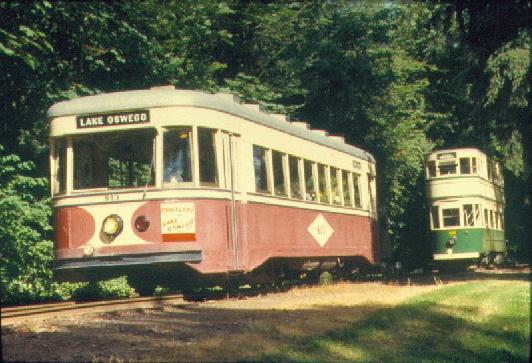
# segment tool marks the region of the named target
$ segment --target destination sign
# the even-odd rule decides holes
[[[132,112],[124,112],[108,114],[101,114],[81,116],[77,116],[76,119],[77,128],[88,128],[101,127],[125,125],[145,123],[150,122],[149,110],[140,110]]]
[[[437,155],[438,160],[442,160],[455,159],[456,157],[456,153],[452,152],[453,153],[441,153]]]

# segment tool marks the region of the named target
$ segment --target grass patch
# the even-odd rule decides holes
[[[528,362],[530,355],[530,300],[529,283],[524,281],[483,281],[445,287],[416,297],[396,306],[379,309],[342,329],[329,331],[323,334],[306,336],[292,341],[284,345],[276,352],[263,355],[257,360],[268,361],[336,361],[398,362]]]

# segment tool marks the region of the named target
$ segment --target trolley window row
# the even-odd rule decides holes
[[[487,179],[497,184],[503,184],[502,172],[499,164],[492,160],[486,158],[486,169],[484,174],[482,167],[483,163],[481,158],[473,157],[460,157],[456,158],[456,153],[446,153],[440,155],[452,155],[448,158],[441,158],[437,160],[429,160],[427,163],[426,172],[427,178],[432,178],[445,176],[464,175],[483,175],[487,176]]]
[[[76,135],[57,138],[53,139],[53,194],[65,194],[67,178],[72,178],[72,191],[119,189],[128,188],[146,188],[156,186],[156,174],[160,167],[157,162],[157,142],[162,143],[161,174],[160,186],[164,188],[181,187],[228,187],[228,182],[223,183],[224,175],[224,143],[222,139],[225,131],[217,129],[187,126],[163,127],[160,137],[156,128],[143,128]],[[361,174],[257,145],[253,145],[253,167],[256,193],[310,202],[321,203],[352,208],[363,208],[365,191],[361,186]],[[353,164],[361,170],[361,163],[354,160]]]
[[[431,206],[431,219],[432,229],[466,227],[479,227],[502,230],[504,229],[504,216],[502,212],[485,206],[483,207],[479,204],[464,204],[460,205],[455,205],[447,207],[437,206]],[[483,219],[482,221],[481,209],[483,209]]]
[[[255,191],[258,193],[315,202],[355,208],[362,208],[361,189],[360,185],[361,175],[335,167],[256,145],[253,145],[253,158],[255,182]]]

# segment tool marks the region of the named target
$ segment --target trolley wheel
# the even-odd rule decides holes
[[[489,270],[493,270],[495,267],[495,259],[493,254],[490,254],[488,257],[487,269]]]
[[[231,296],[235,296],[238,295],[239,289],[239,285],[240,287],[239,281],[234,279],[228,278],[224,283],[224,291],[225,289],[227,295]]]
[[[505,257],[503,253],[497,253],[494,258],[493,261],[496,266],[500,266],[504,264],[505,262]]]

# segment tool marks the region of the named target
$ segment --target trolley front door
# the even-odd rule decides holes
[[[238,176],[239,136],[225,132],[221,132],[221,138],[223,154],[222,156],[223,162],[223,175],[224,185],[226,189],[230,190],[231,194],[230,204],[227,210],[228,241],[227,245],[228,251],[228,266],[234,270],[238,270],[239,260],[238,210],[236,202],[239,189]]]

